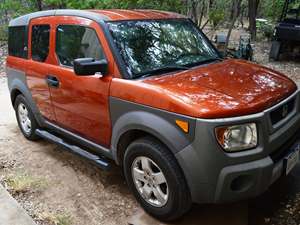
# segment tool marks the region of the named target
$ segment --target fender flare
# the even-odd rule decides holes
[[[118,158],[118,144],[122,135],[129,131],[134,130],[140,130],[150,134],[155,137],[168,147],[171,152],[175,154],[183,149],[192,142],[190,139],[175,123],[175,118],[173,123],[158,115],[150,112],[144,111],[131,111],[124,114],[118,118],[115,122],[113,126],[111,142],[111,148],[113,157],[119,165]]]

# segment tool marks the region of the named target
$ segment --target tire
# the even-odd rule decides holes
[[[277,41],[273,41],[272,43],[270,52],[269,57],[270,60],[278,61],[280,56],[281,44],[281,42]]]
[[[21,131],[25,138],[29,140],[34,141],[39,139],[35,132],[38,127],[38,126],[37,122],[27,101],[24,96],[20,94],[20,95],[17,96],[15,100],[14,107],[18,124],[19,127]],[[31,122],[29,127],[29,123],[26,123],[27,119]]]
[[[189,189],[185,180],[183,173],[178,165],[174,155],[161,143],[155,138],[146,136],[131,143],[126,150],[123,162],[123,168],[126,180],[129,187],[132,191],[137,200],[147,213],[160,220],[165,221],[171,221],[179,218],[190,209],[192,203]],[[147,200],[142,196],[141,191],[138,190],[138,186],[141,185],[140,189],[147,187],[146,182],[151,185],[151,179],[143,181],[137,181],[134,176],[132,170],[133,172],[136,168],[139,172],[142,167],[142,161],[147,159],[150,162],[152,174],[158,175],[160,170],[164,176],[166,183],[158,184],[158,179],[152,183],[153,190],[155,189],[157,195],[157,187],[163,194],[167,193],[165,201],[163,204],[153,203],[156,196],[152,191],[151,198]]]

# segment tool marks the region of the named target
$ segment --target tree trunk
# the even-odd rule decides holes
[[[239,10],[242,0],[233,0],[232,9],[232,17],[230,26],[228,31],[225,45],[224,54],[226,56],[228,48],[230,37],[236,21],[238,17]]]
[[[4,18],[4,23],[7,24],[9,23],[9,18],[8,11],[6,7],[2,7],[4,8],[2,9],[4,12],[4,17],[3,20]],[[6,3],[6,1],[4,0],[2,4],[5,5]],[[2,22],[3,22],[1,17],[0,22],[0,26]],[[0,11],[1,13],[1,8]]]
[[[249,29],[251,37],[251,40],[255,41],[256,39],[256,21],[257,11],[259,3],[259,0],[250,0],[248,1],[249,7],[248,6],[249,12],[248,14],[249,18]]]
[[[182,0],[182,4],[185,6],[186,6],[184,10],[183,12],[182,10],[182,14],[184,14],[188,15],[189,11],[189,0]]]
[[[191,0],[191,18],[196,24],[197,22],[198,17],[197,14],[197,5],[198,5],[196,1],[195,0]]]
[[[244,27],[244,14],[245,10],[243,9],[245,9],[242,5],[240,13],[240,23],[242,27],[243,29]]]
[[[205,11],[205,1],[203,1],[199,3],[203,3],[202,4],[199,17],[198,22],[198,26],[201,26]]]
[[[36,5],[38,10],[41,11],[43,10],[42,4],[43,6],[42,1],[43,0],[36,0]]]
[[[8,11],[6,9],[4,10],[5,18],[4,17],[5,24],[8,24],[9,22],[9,17],[8,19],[9,15],[8,17]]]
[[[208,18],[210,11],[211,10],[213,6],[214,0],[208,0],[207,5],[207,9],[206,14]]]

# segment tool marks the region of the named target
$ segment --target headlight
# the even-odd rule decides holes
[[[256,147],[257,145],[257,128],[255,123],[250,123],[246,124],[229,126],[219,127],[215,129],[216,137],[219,143],[223,148],[225,151],[229,152],[233,152],[250,149]]]

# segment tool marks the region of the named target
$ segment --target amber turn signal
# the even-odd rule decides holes
[[[186,133],[190,132],[189,131],[189,126],[188,122],[180,120],[175,120],[176,124]]]

